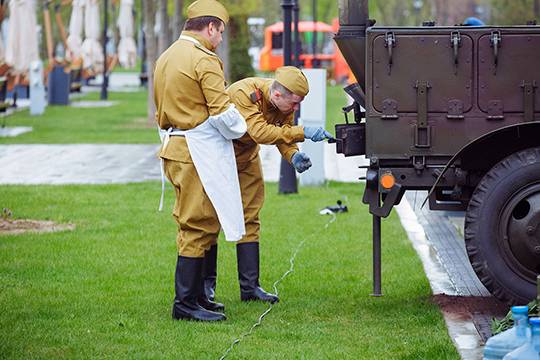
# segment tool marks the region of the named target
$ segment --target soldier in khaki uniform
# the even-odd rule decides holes
[[[264,184],[259,154],[259,144],[275,144],[284,158],[292,164],[298,172],[303,172],[311,166],[310,158],[298,150],[297,142],[301,142],[308,138],[315,142],[333,137],[322,128],[294,126],[294,111],[299,110],[299,105],[309,91],[308,83],[304,74],[294,66],[280,67],[276,72],[275,79],[249,78],[234,83],[227,89],[232,101],[246,120],[248,132],[242,137],[234,141],[235,152],[242,195],[246,229],[246,235],[237,243],[237,260],[241,297],[242,301],[257,300],[272,302],[278,301],[278,297],[263,290],[259,283],[259,236],[260,228],[259,213],[264,203]],[[205,292],[213,298],[216,272],[212,274],[205,274]],[[215,245],[211,251],[216,251]]]
[[[225,8],[217,0],[196,0],[188,9],[185,29],[178,40],[161,55],[157,61],[154,74],[156,117],[163,143],[160,153],[165,174],[174,187],[176,196],[173,215],[178,225],[177,247],[178,255],[175,277],[175,297],[172,314],[174,319],[189,319],[207,321],[224,320],[223,305],[209,300],[204,294],[203,273],[208,266],[210,246],[215,245],[221,226],[228,240],[239,240],[244,234],[243,214],[232,140],[243,135],[246,130],[245,120],[230,102],[229,96],[225,91],[225,83],[222,63],[214,52],[222,39],[222,33],[229,17]],[[224,211],[223,203],[230,205]],[[215,257],[210,262],[215,267]],[[224,186],[217,189],[216,184]]]

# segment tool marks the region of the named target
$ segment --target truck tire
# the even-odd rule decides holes
[[[479,279],[496,298],[509,304],[526,304],[536,296],[536,278],[540,271],[540,148],[536,147],[514,153],[501,161],[488,171],[477,186],[469,203],[465,219],[465,237],[466,247],[470,262]]]

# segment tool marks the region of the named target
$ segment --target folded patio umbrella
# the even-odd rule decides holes
[[[136,64],[137,49],[134,37],[133,2],[133,0],[121,0],[120,9],[117,24],[120,35],[120,41],[118,47],[118,54],[120,65],[126,68],[134,68]]]
[[[11,66],[14,74],[23,74],[29,71],[30,63],[39,59],[38,38],[36,17],[35,8],[35,0],[11,0],[9,3],[10,17],[8,30],[8,34],[5,52],[5,60],[7,64]]]
[[[100,31],[100,21],[98,0],[86,0],[85,3],[84,26],[85,34],[85,39],[82,44],[83,68],[90,68],[96,72],[103,72],[103,50],[101,44],[99,43]]]
[[[0,64],[3,64],[5,61],[5,49],[2,35],[0,29]]]
[[[85,0],[73,0],[72,5],[72,10],[69,25],[69,34],[67,39],[68,47],[67,56],[68,60],[74,60],[80,58],[82,54],[82,37],[84,17],[84,10]]]

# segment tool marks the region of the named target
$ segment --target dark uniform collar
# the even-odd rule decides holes
[[[188,36],[193,38],[200,42],[204,47],[211,51],[213,51],[215,50],[209,40],[205,38],[197,33],[192,31],[184,31],[186,30],[182,31],[181,35]]]

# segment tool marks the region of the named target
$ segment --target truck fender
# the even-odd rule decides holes
[[[427,196],[424,200],[421,207],[423,208],[430,196],[435,190],[436,187],[448,169],[454,164],[456,160],[461,159],[463,155],[468,153],[473,148],[479,146],[483,143],[494,137],[513,135],[519,137],[520,132],[540,132],[540,121],[535,121],[533,122],[529,122],[514,124],[499,128],[485,134],[475,139],[464,146],[450,159],[438,176],[432,187],[430,189]],[[538,143],[536,146],[540,145],[540,138],[538,138]],[[525,148],[531,146],[523,146]]]

